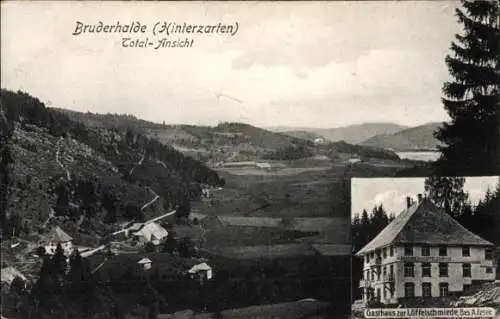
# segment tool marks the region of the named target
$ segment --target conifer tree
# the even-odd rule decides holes
[[[64,276],[66,271],[67,262],[61,244],[58,244],[55,251],[54,255],[52,258],[52,274],[55,276]]]
[[[445,210],[450,215],[455,218],[460,217],[463,213],[469,202],[468,194],[464,190],[465,178],[461,177],[443,177],[433,176],[425,179],[424,186],[427,199],[428,198],[437,206]]]
[[[445,96],[442,100],[444,106],[452,121],[445,124],[436,131],[435,136],[444,144],[440,149],[442,155],[437,164],[437,175],[483,175],[500,171],[500,102],[499,93],[500,77],[499,72],[500,64],[498,51],[500,43],[499,16],[498,1],[471,1],[461,0],[463,9],[456,9],[456,15],[463,28],[462,34],[456,34],[456,41],[451,44],[452,54],[447,56],[445,60],[453,80],[445,83],[443,87],[443,91]]]

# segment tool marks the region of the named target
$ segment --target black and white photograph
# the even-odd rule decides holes
[[[352,178],[352,236],[354,252],[353,263],[353,318],[364,318],[362,310],[366,308],[411,308],[500,307],[500,288],[496,285],[499,272],[500,213],[500,176],[484,177],[438,177],[416,178]]]
[[[419,193],[440,211],[430,209],[442,226],[430,222],[429,229],[450,227],[468,237],[471,257],[485,253],[492,258],[470,261],[471,280],[451,277],[445,292],[436,280],[428,291],[433,297],[442,295],[457,308],[463,297],[482,291],[499,306],[499,288],[495,282],[497,247],[498,179],[500,173],[499,8],[495,1],[209,1],[1,1],[0,177],[1,319],[71,319],[264,318],[268,319],[351,318],[368,307],[413,306],[404,300],[404,284],[401,280],[389,296],[379,283],[359,284],[366,269],[361,260],[387,246],[398,227],[383,240],[365,248],[386,226],[406,216],[431,213],[404,206],[407,195],[419,204]],[[453,200],[424,186],[445,175],[452,188]],[[415,297],[422,296],[421,283],[413,280]],[[378,178],[392,178],[393,185],[377,184]],[[420,177],[418,185],[397,184]]]

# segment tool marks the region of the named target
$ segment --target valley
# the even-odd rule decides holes
[[[340,313],[348,313],[350,281],[350,177],[398,175],[413,169],[430,169],[420,163],[399,158],[396,153],[375,147],[350,144],[342,141],[320,143],[269,131],[243,123],[222,123],[214,127],[156,124],[125,115],[81,113],[48,108],[36,98],[24,93],[2,91],[2,104],[10,139],[3,158],[8,188],[3,227],[2,268],[19,268],[28,289],[60,289],[49,283],[53,280],[78,295],[78,286],[98,288],[104,281],[122,311],[133,312],[135,296],[128,295],[120,284],[122,280],[132,280],[137,290],[148,289],[146,278],[150,277],[187,292],[182,297],[160,288],[159,293],[171,302],[161,304],[161,312],[171,312],[185,309],[219,311],[237,307],[292,302],[305,298],[335,301],[329,305]],[[58,258],[64,259],[64,270],[45,271]],[[201,267],[201,287],[193,279],[192,267]],[[230,292],[241,286],[253,291],[254,297]],[[223,299],[200,298],[201,291],[209,291]],[[77,284],[74,280],[75,272],[85,280]],[[64,244],[65,252],[60,252],[57,244]]]

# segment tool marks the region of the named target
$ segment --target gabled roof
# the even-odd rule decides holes
[[[152,241],[150,240],[155,239],[160,240],[168,236],[168,233],[163,227],[156,223],[152,222],[145,225],[138,231],[132,234],[136,236],[141,236],[145,238],[148,241]]]
[[[493,244],[472,233],[461,225],[449,215],[441,209],[437,207],[428,199],[424,199],[414,204],[396,217],[395,220],[388,225],[371,241],[356,254],[358,256],[366,254],[368,252],[393,244],[413,244],[436,245],[446,245],[493,246]]]
[[[72,240],[72,237],[70,236],[66,233],[58,226],[52,228],[48,234],[46,238],[53,242],[62,243],[67,242]]]
[[[152,263],[152,262],[149,258],[145,257],[147,258],[143,258],[136,263],[140,264],[143,264]]]
[[[208,271],[212,269],[209,265],[204,262],[195,265],[188,270],[189,273],[195,273],[199,271]]]

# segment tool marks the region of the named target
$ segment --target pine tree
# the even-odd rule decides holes
[[[66,257],[62,248],[61,244],[58,244],[55,251],[54,255],[52,258],[52,271],[53,275],[57,276],[61,276],[61,277],[65,275],[67,264]]]
[[[78,250],[76,248],[70,258],[70,270],[69,274],[70,280],[74,283],[79,283],[83,281],[84,279],[84,270],[83,259],[80,254]]]
[[[461,216],[468,203],[468,195],[464,190],[465,178],[461,177],[442,177],[434,176],[426,178],[424,186],[426,195],[435,205],[445,210],[450,215],[455,218],[457,218]]]
[[[446,97],[442,99],[445,108],[451,118],[451,123],[445,123],[434,135],[445,145],[440,148],[442,155],[437,164],[437,173],[441,175],[482,175],[500,171],[500,98],[499,94],[500,76],[499,70],[500,66],[498,50],[500,44],[499,9],[497,1],[469,1],[461,0],[463,9],[456,9],[457,20],[463,25],[463,33],[455,35],[457,40],[450,45],[454,55],[446,56],[446,63],[454,80],[444,84],[443,91]]]

